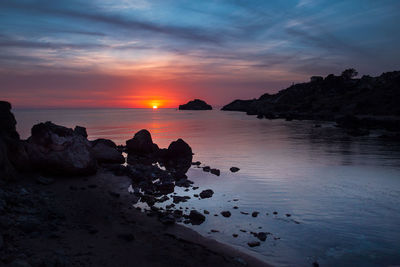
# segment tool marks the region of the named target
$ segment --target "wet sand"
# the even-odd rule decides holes
[[[26,178],[15,184],[3,186],[4,193],[9,189],[22,193],[29,204],[10,208],[5,215],[9,221],[9,225],[1,228],[4,244],[0,254],[2,263],[9,264],[16,260],[24,261],[33,266],[75,266],[270,266],[253,257],[214,240],[203,237],[195,231],[181,225],[162,225],[155,216],[151,217],[139,211],[132,207],[134,195],[130,194],[127,189],[130,184],[129,177],[117,176],[99,169],[98,175],[82,178],[54,178],[54,182],[48,185],[38,184],[33,177]],[[36,225],[29,227],[29,219],[40,223]]]

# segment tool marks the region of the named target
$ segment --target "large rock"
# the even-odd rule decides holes
[[[87,175],[94,174],[97,169],[97,162],[90,143],[84,136],[73,131],[72,129],[56,125],[50,122],[34,125],[31,131],[31,138],[29,136],[27,148],[30,160],[35,169],[42,172],[58,175]]]
[[[204,101],[199,99],[194,99],[196,100],[190,101],[187,103],[179,106],[179,110],[212,110],[212,106],[208,104]]]
[[[121,164],[125,162],[125,158],[122,156],[121,152],[119,152],[116,145],[113,141],[106,139],[98,139],[91,142],[92,146],[92,150],[94,155],[96,159],[99,163],[117,163]]]
[[[142,156],[147,156],[151,154],[155,153],[159,150],[157,145],[153,143],[152,138],[150,132],[145,129],[143,129],[136,133],[132,139],[126,141],[126,147],[129,153]]]
[[[17,175],[16,168],[22,168],[29,165],[23,145],[19,138],[19,135],[16,130],[16,121],[14,116],[11,111],[11,104],[4,101],[0,101],[0,179],[7,180],[11,180],[15,179]]]
[[[168,148],[163,154],[163,160],[162,158],[164,164],[168,170],[172,171],[172,172],[176,178],[182,178],[186,173],[191,166],[193,155],[191,147],[182,139],[178,139],[178,140],[171,143]]]

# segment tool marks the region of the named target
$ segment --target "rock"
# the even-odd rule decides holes
[[[181,105],[179,106],[179,110],[212,110],[212,106],[207,104],[205,101],[198,99],[194,99],[196,100],[190,101],[186,104]]]
[[[189,199],[191,198],[188,196],[172,196],[173,200],[173,203],[177,204],[181,202],[187,202],[188,198]]]
[[[253,247],[260,246],[260,242],[256,241],[251,241],[253,242],[249,242],[247,243],[249,247]]]
[[[191,147],[182,139],[178,139],[170,144],[165,154],[162,159],[163,163],[167,170],[171,171],[172,175],[178,179],[183,178],[188,170],[191,166],[193,155]]]
[[[259,240],[264,241],[265,241],[267,237],[267,233],[263,232],[260,232],[255,235]]]
[[[205,190],[204,190],[198,195],[202,198],[210,198],[212,197],[214,193],[213,190],[209,189]]]
[[[291,214],[286,214],[286,217],[291,217]]]
[[[92,151],[91,146],[88,140],[82,136],[75,133],[72,129],[56,125],[50,122],[36,124],[32,129],[32,134],[28,140],[27,151],[33,167],[37,170],[46,173],[50,173],[56,175],[61,175],[65,176],[69,175],[73,176],[78,175],[90,175],[96,173],[97,169],[97,162]]]
[[[319,267],[320,266],[318,262],[316,261],[315,260],[312,264],[313,267]]]
[[[259,212],[256,211],[252,213],[252,217],[257,217],[259,213]]]
[[[147,156],[153,153],[159,152],[158,151],[158,147],[157,145],[153,143],[152,138],[150,132],[145,129],[143,129],[136,133],[132,139],[126,141],[126,148],[128,152],[134,154],[142,156]]]
[[[88,136],[87,132],[85,127],[77,126],[75,126],[74,131],[75,134],[83,136],[85,138],[89,137]]]
[[[208,166],[206,166],[202,168],[204,172],[210,172],[211,168]]]
[[[238,209],[238,206],[234,206],[233,209]]]
[[[240,169],[237,167],[232,167],[231,166],[230,171],[234,173],[239,171]]]
[[[119,152],[116,145],[113,141],[105,139],[98,139],[91,142],[92,146],[92,150],[96,159],[99,163],[112,163],[121,164],[125,162],[125,158],[122,156],[121,152]]]
[[[248,215],[250,213],[241,211],[240,213],[246,215]]]
[[[205,212],[203,213],[207,215],[211,213],[207,210],[202,211]]]
[[[220,176],[220,170],[218,169],[210,169],[210,172],[215,175]]]
[[[200,166],[201,164],[201,162],[199,161],[195,161],[197,162],[192,162],[192,165],[196,166]]]
[[[274,211],[273,214],[276,215],[279,213],[276,211]]]
[[[190,221],[193,225],[198,225],[204,222],[205,220],[205,216],[199,212],[195,210],[191,210],[191,211],[188,217]]]
[[[219,231],[220,230],[213,229],[209,230],[213,233],[218,233]]]
[[[223,211],[222,210],[221,215],[225,217],[230,217],[231,215],[232,214],[228,211]]]
[[[238,234],[232,234],[233,237],[236,238],[238,237]]]

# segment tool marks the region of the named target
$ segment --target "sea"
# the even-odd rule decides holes
[[[381,266],[400,265],[400,143],[378,138],[382,133],[378,131],[362,137],[351,137],[331,122],[273,120],[261,119],[238,112],[214,110],[210,111],[183,111],[172,109],[13,109],[17,122],[17,129],[22,138],[28,138],[33,124],[48,121],[69,127],[77,125],[86,127],[90,139],[107,138],[118,144],[123,144],[141,129],[150,130],[154,142],[161,147],[165,147],[180,137],[190,145],[194,153],[194,161],[200,161],[202,165],[220,169],[220,176],[205,172],[200,168],[192,167],[187,174],[199,189],[186,192],[181,187],[176,190],[179,196],[191,196],[190,201],[176,205],[188,213],[192,209],[211,212],[202,225],[186,225],[203,235],[234,247],[276,266],[312,266],[313,261],[323,266]],[[247,242],[258,241],[250,232],[268,232],[267,239],[257,247],[249,247]],[[193,196],[205,189],[211,189],[215,192],[212,198],[200,199]],[[220,211],[230,211],[232,215],[228,218],[221,216]],[[241,169],[235,174],[229,170],[234,166]],[[252,212],[259,212],[256,218],[252,216]]]

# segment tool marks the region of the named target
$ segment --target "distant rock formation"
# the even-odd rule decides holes
[[[285,118],[286,120],[301,119],[305,119],[335,121],[346,116],[353,116],[357,122],[359,127],[372,128],[384,128],[388,130],[400,130],[400,71],[388,72],[377,77],[363,76],[359,79],[355,79],[357,72],[353,69],[346,69],[339,77],[331,74],[324,78],[317,76],[312,76],[310,82],[295,84],[275,94],[264,94],[260,98],[252,100],[236,100],[222,108],[222,110],[237,111],[243,111],[250,115],[258,115],[258,118],[266,118],[270,119],[279,118]]]
[[[186,104],[184,104],[179,106],[179,110],[212,110],[212,106],[208,104],[204,101],[199,99],[194,99],[196,100],[190,101]]]

